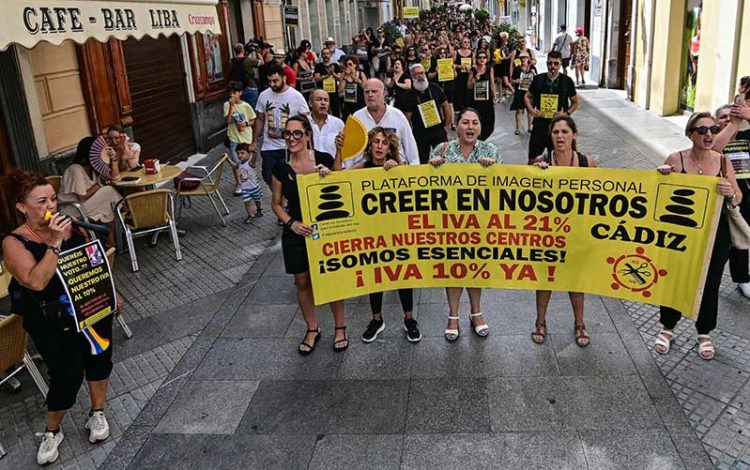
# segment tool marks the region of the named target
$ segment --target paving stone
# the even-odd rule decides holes
[[[237,434],[297,434],[301,433],[380,434],[403,433],[409,387],[408,381],[377,380],[372,381],[346,380],[332,381],[262,381],[252,400],[238,429]]]
[[[239,308],[221,334],[228,337],[264,338],[275,337],[282,337],[289,327],[293,317],[301,314],[296,304],[284,305],[259,305],[253,302],[245,302]]]
[[[164,434],[153,434],[133,461],[132,468],[184,469],[188,466],[194,468],[234,469],[241,468],[276,469],[306,468],[314,447],[315,436],[277,436],[219,436]]]
[[[253,338],[218,338],[194,374],[195,379],[208,380],[227,379],[238,380],[287,379],[306,379],[323,380],[335,377],[342,358],[341,354],[334,353],[326,344],[332,344],[333,336],[328,336],[321,340],[313,353],[303,357],[296,352],[301,339]]]
[[[317,442],[312,458],[307,468],[311,470],[347,470],[352,468],[377,470],[384,469],[398,469],[400,464],[403,437],[399,435],[348,435],[331,434],[322,436]]]
[[[408,379],[410,374],[413,352],[417,349],[418,345],[410,343],[402,339],[388,338],[380,342],[366,344],[354,338],[350,342],[350,346],[344,354],[338,371],[337,378],[342,379],[369,379],[373,380]]]
[[[406,427],[406,432],[418,434],[429,433],[455,433],[468,432],[479,433],[490,432],[490,422],[486,388],[488,382],[484,379],[450,378],[452,379],[418,380],[413,380],[409,393],[409,403]]]
[[[590,331],[591,341],[587,347],[581,348],[574,341],[574,334],[570,332],[566,334],[552,334],[549,339],[555,350],[555,356],[562,375],[623,375],[637,372],[618,334],[614,333],[602,333],[594,334]]]
[[[580,436],[589,468],[604,469],[635,468],[642,469],[681,469],[685,468],[667,432],[663,429],[644,429],[636,433],[628,430],[621,430],[611,429],[604,433],[596,431],[581,431]]]
[[[234,434],[237,427],[258,385],[258,381],[190,381],[183,388],[172,403],[166,414],[153,431],[159,433],[208,434]]]

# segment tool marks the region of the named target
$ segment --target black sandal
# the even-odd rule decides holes
[[[313,344],[311,345],[303,341],[298,348],[298,354],[305,356],[311,353],[314,349],[317,343],[321,337],[321,330],[319,326],[318,328],[314,329],[307,329],[305,334],[315,332],[317,333],[313,341]],[[303,349],[304,347],[309,349]]]
[[[341,352],[347,349],[349,345],[348,338],[345,333],[345,338],[334,342],[333,347],[334,352]],[[343,327],[335,327],[335,330],[346,330],[346,326],[341,326]]]

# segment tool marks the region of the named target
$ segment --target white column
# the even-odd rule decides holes
[[[605,32],[607,8],[607,0],[592,0],[592,12],[591,29],[589,36],[591,42],[590,63],[590,79],[597,84],[601,83],[604,75],[604,68],[603,64],[605,60]]]

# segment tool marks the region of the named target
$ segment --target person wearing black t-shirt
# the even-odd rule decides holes
[[[315,65],[314,74],[314,79],[318,88],[323,89],[328,92],[330,106],[329,113],[340,118],[340,103],[338,89],[338,81],[341,77],[341,67],[331,60],[331,51],[325,47],[321,53],[322,61]]]
[[[272,210],[283,223],[282,250],[286,272],[294,275],[299,305],[307,326],[306,334],[298,349],[299,354],[304,355],[310,354],[321,337],[321,330],[318,324],[313,296],[305,238],[313,233],[310,226],[302,222],[301,204],[296,180],[296,176],[318,172],[322,174],[327,170],[333,168],[334,158],[329,154],[314,150],[312,125],[304,115],[295,115],[288,119],[283,134],[290,158],[276,162],[272,170]],[[345,324],[344,301],[330,302],[334,318],[335,326],[334,351],[339,352],[349,347]],[[285,198],[287,202],[287,209],[282,205]]]
[[[429,160],[430,150],[439,144],[447,141],[447,133],[451,130],[452,114],[450,106],[443,91],[439,85],[428,81],[422,64],[416,63],[410,69],[413,80],[412,89],[406,94],[404,113],[411,122],[414,136],[417,143],[420,163],[425,164]]]
[[[529,114],[534,117],[529,144],[528,157],[529,164],[533,164],[533,160],[545,151],[551,152],[553,147],[549,131],[549,124],[556,115],[564,114],[571,115],[579,105],[579,100],[573,80],[566,75],[559,74],[562,63],[560,51],[550,51],[547,57],[547,64],[548,72],[540,74],[535,76],[525,96],[525,104]]]

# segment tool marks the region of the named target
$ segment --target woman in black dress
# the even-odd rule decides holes
[[[526,109],[524,98],[535,75],[534,70],[531,68],[528,55],[523,52],[520,56],[521,66],[515,68],[513,73],[512,82],[516,89],[513,100],[510,107],[510,111],[515,111],[515,135],[520,135],[521,123],[521,117],[524,113]],[[527,128],[529,133],[532,129],[532,121],[533,117],[527,113],[528,126]]]
[[[398,58],[393,61],[393,72],[392,77],[387,78],[386,85],[394,99],[394,106],[400,110],[405,112],[406,106],[405,97],[412,86],[412,82],[409,75],[405,59],[401,58]]]
[[[469,92],[471,106],[479,112],[481,127],[480,140],[485,140],[493,133],[495,124],[494,101],[495,92],[494,73],[492,69],[488,64],[488,52],[481,50],[477,52],[476,61],[476,66],[471,69],[467,83],[467,88]]]
[[[311,227],[302,222],[300,198],[297,186],[296,176],[318,172],[333,168],[334,158],[326,153],[315,151],[313,145],[313,131],[307,116],[297,115],[288,119],[283,133],[287,146],[289,156],[288,161],[280,161],[272,168],[272,210],[283,223],[282,248],[286,272],[294,275],[299,305],[307,326],[306,334],[298,349],[299,354],[304,355],[311,353],[321,336],[321,330],[318,324],[311,283],[305,238],[313,233]],[[339,352],[345,350],[349,345],[346,333],[344,305],[343,300],[329,303],[334,316],[335,327],[334,351]],[[285,198],[287,202],[286,210],[283,205]]]
[[[358,69],[359,61],[355,55],[350,55],[344,61],[344,68],[341,79],[339,82],[339,93],[343,93],[343,102],[341,108],[342,120],[346,121],[349,115],[365,106],[363,85],[367,79],[364,72]]]
[[[454,109],[459,111],[468,106],[470,102],[467,98],[467,94],[462,92],[467,89],[467,84],[473,63],[473,52],[470,46],[470,39],[467,37],[462,39],[461,44],[461,48],[457,50],[454,59],[454,65],[456,72],[456,77],[454,81],[454,90],[457,91],[454,95]]]

